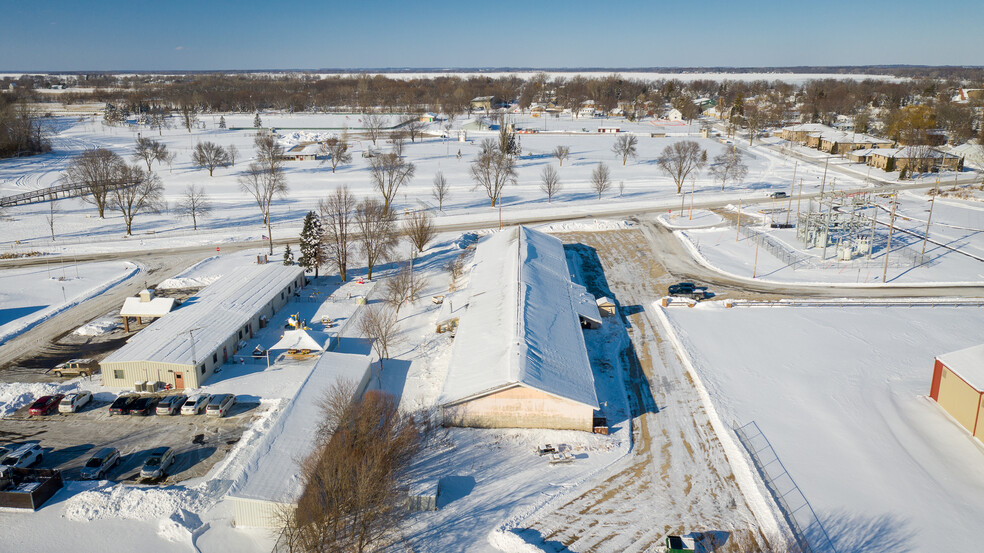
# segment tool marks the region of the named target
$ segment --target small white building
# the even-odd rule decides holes
[[[671,121],[682,121],[684,120],[682,112],[676,108],[672,108],[667,114],[667,118]]]
[[[314,143],[296,145],[284,152],[282,159],[289,161],[314,161],[318,159],[321,154],[321,143],[316,142]]]
[[[592,431],[594,411],[599,408],[593,374],[587,353],[582,329],[601,325],[601,320],[595,300],[582,286],[571,282],[563,246],[559,239],[524,227],[512,227],[484,238],[478,245],[470,278],[468,306],[460,316],[446,380],[439,400],[446,424],[455,426],[486,427],[553,428]]]
[[[123,319],[125,332],[129,333],[129,319],[132,317],[136,319],[138,325],[142,324],[144,319],[157,319],[171,312],[174,309],[176,301],[172,298],[155,298],[153,290],[145,289],[139,293],[138,297],[129,297],[125,299],[120,314]]]

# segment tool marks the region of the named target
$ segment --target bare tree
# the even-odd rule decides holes
[[[371,279],[374,267],[381,261],[389,257],[399,240],[394,216],[392,210],[388,209],[383,203],[375,199],[364,198],[355,211],[355,220],[357,231],[357,239],[361,252],[365,258],[368,272],[368,278]]]
[[[326,159],[323,159],[322,163],[328,161],[332,168],[332,173],[335,173],[336,169],[339,165],[350,163],[352,160],[352,155],[349,151],[349,146],[343,134],[343,138],[331,138],[321,144],[321,150]]]
[[[159,131],[159,136],[162,136],[162,130],[165,128],[170,128],[171,125],[169,117],[169,112],[163,108],[158,106],[154,106],[149,109],[147,114],[148,118],[148,123],[150,127]]]
[[[283,146],[279,144],[271,134],[257,135],[254,141],[254,146],[256,154],[256,163],[260,164],[266,171],[272,175],[282,174],[284,166],[284,150]]]
[[[553,157],[557,158],[559,162],[559,166],[562,167],[564,160],[569,157],[570,150],[568,146],[557,146],[552,153]]]
[[[602,193],[608,190],[611,186],[610,172],[606,164],[599,162],[591,174],[591,180],[592,188],[597,192],[599,201],[601,199]]]
[[[636,136],[632,135],[622,135],[617,137],[612,147],[612,150],[617,156],[622,158],[623,166],[625,165],[628,158],[637,158],[637,148],[638,140]]]
[[[182,103],[179,108],[179,116],[180,114],[182,125],[188,130],[189,134],[197,124],[198,120],[197,111],[191,104],[186,103]]]
[[[421,137],[423,129],[425,125],[417,116],[411,115],[405,121],[402,127],[406,132],[413,143],[417,137]]]
[[[681,193],[683,184],[692,172],[698,171],[706,165],[706,153],[697,142],[689,140],[675,142],[664,148],[658,161],[659,167],[673,179],[677,189],[677,194]]]
[[[475,184],[473,189],[482,188],[487,194],[494,208],[500,200],[502,191],[506,184],[515,183],[517,175],[515,158],[494,148],[481,152],[471,165],[471,174]]]
[[[56,205],[54,200],[50,200],[48,203],[49,205],[49,209],[45,216],[46,221],[50,229],[51,238],[54,242],[55,238],[55,223],[57,216],[60,212]]]
[[[112,187],[109,194],[109,201],[111,208],[120,212],[124,219],[127,237],[132,234],[132,222],[139,213],[159,213],[164,202],[163,197],[164,188],[158,176],[136,165],[130,166],[121,163],[117,168],[120,184]]]
[[[231,164],[229,154],[224,148],[213,142],[208,141],[197,143],[192,155],[192,160],[198,167],[207,169],[212,177],[215,167],[226,167]]]
[[[359,322],[359,331],[372,342],[372,346],[379,360],[381,371],[383,367],[383,359],[390,357],[390,348],[398,344],[399,332],[400,330],[395,310],[377,304],[375,305],[367,305],[360,315]]]
[[[230,145],[226,148],[226,152],[229,158],[229,165],[230,167],[234,166],[239,156],[239,152],[235,145]]]
[[[363,115],[363,126],[365,129],[367,135],[375,146],[377,141],[381,135],[384,123],[384,119],[380,115],[373,113],[369,113]]]
[[[413,417],[399,409],[398,402],[391,395],[375,390],[356,397],[356,384],[348,382],[334,385],[319,404],[323,414],[316,422],[316,451],[300,463],[303,489],[295,507],[284,507],[277,512],[282,528],[280,544],[287,553],[342,551],[363,552],[377,549],[395,534],[409,512],[406,500],[409,469],[420,446],[421,438]]]
[[[407,216],[404,231],[410,241],[416,248],[418,252],[422,252],[426,245],[435,237],[437,232],[433,224],[433,218],[425,211],[418,210],[412,212]]]
[[[211,215],[212,211],[211,199],[205,191],[204,187],[192,184],[186,187],[184,194],[177,204],[175,210],[181,216],[190,217],[193,222],[193,230],[197,230],[197,218],[205,218]]]
[[[744,104],[742,121],[749,135],[749,146],[751,146],[756,135],[761,130],[768,120],[768,113],[767,109],[756,102],[748,101]]]
[[[427,285],[427,281],[423,276],[413,274],[412,266],[408,263],[403,263],[398,271],[387,279],[384,288],[384,295],[386,303],[394,308],[396,315],[404,304],[411,304],[418,299],[423,289]]]
[[[433,182],[433,186],[432,193],[433,197],[439,201],[439,210],[443,212],[443,202],[450,194],[450,188],[448,183],[442,172],[438,171],[435,175]]]
[[[403,131],[397,131],[392,133],[390,141],[392,145],[392,152],[398,156],[402,157],[405,145],[406,133]]]
[[[714,157],[714,164],[710,167],[709,172],[716,178],[721,180],[721,190],[723,191],[727,180],[732,180],[736,182],[742,182],[747,175],[749,169],[744,162],[742,156],[742,151],[732,145],[724,152]]]
[[[152,171],[152,162],[166,162],[169,155],[167,147],[162,143],[152,139],[142,137],[137,139],[133,158],[144,161],[147,166],[147,171]]]
[[[449,292],[454,292],[458,287],[459,282],[464,273],[465,261],[465,253],[463,250],[454,260],[450,261],[444,266],[449,275]]]
[[[392,202],[401,186],[409,182],[415,174],[415,166],[394,153],[386,153],[370,158],[370,177],[373,184],[383,199],[383,206],[386,210],[390,209]]]
[[[272,255],[272,225],[270,215],[271,206],[275,198],[287,196],[288,187],[282,169],[271,173],[268,167],[258,163],[250,163],[246,171],[237,178],[242,190],[248,193],[255,199],[263,217],[263,223],[267,225],[270,255]]]
[[[550,165],[546,165],[541,173],[541,181],[540,188],[547,196],[549,204],[552,199],[552,197],[560,191],[562,187],[559,176],[559,172]]]
[[[67,182],[75,185],[84,187],[86,193],[82,196],[83,200],[96,206],[100,218],[104,218],[107,205],[109,192],[119,181],[120,176],[119,167],[125,164],[122,158],[116,153],[106,149],[101,148],[88,150],[74,158],[66,170],[64,177]]]
[[[342,280],[345,281],[347,277],[347,267],[356,228],[354,226],[354,213],[356,206],[356,200],[347,187],[343,185],[337,188],[325,198],[319,202],[319,211],[321,216],[323,231],[323,245],[325,249],[326,257],[334,262]]]

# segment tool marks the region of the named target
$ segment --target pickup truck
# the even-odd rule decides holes
[[[52,370],[56,377],[71,376],[90,376],[95,373],[98,365],[94,360],[85,358],[73,359],[55,366]]]

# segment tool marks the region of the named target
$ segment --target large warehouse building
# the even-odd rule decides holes
[[[581,286],[571,282],[562,243],[552,236],[523,227],[513,227],[485,238],[478,245],[470,278],[468,306],[460,316],[447,376],[440,400],[446,424],[458,426],[546,428],[592,430],[594,411],[599,408],[593,374],[587,354],[582,327],[602,324],[595,301]]]
[[[930,395],[946,411],[975,437],[984,442],[984,409],[982,409],[982,397],[984,397],[984,344],[979,345],[942,355],[936,358]]]
[[[198,387],[237,351],[241,341],[251,338],[254,332],[263,327],[305,282],[301,267],[265,264],[242,269],[226,275],[205,288],[200,294],[185,301],[182,307],[156,320],[130,339],[124,346],[107,357],[100,363],[104,386],[131,387],[137,382],[150,381],[164,382],[178,389]]]

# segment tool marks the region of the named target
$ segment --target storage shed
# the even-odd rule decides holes
[[[138,325],[142,324],[144,319],[157,319],[171,312],[175,306],[175,300],[172,298],[155,298],[153,290],[146,289],[140,292],[138,296],[126,298],[120,312],[126,332],[130,333],[129,321],[131,317],[135,318]]]
[[[199,294],[185,301],[182,307],[155,321],[129,339],[125,345],[105,358],[101,364],[103,385],[115,387],[131,387],[138,381],[162,381],[177,389],[198,387],[237,350],[241,341],[248,339],[305,284],[303,269],[297,266],[269,264],[250,266],[227,274],[202,290]]]
[[[984,410],[982,410],[982,395],[984,395],[984,344],[971,347],[936,357],[930,395],[941,407],[974,436],[984,442]]]
[[[292,506],[303,490],[299,463],[313,452],[314,444],[312,434],[322,416],[320,402],[337,382],[350,382],[356,385],[354,399],[360,398],[368,386],[370,378],[370,360],[369,356],[326,352],[319,359],[293,399],[283,409],[269,430],[264,432],[244,475],[230,491],[229,496],[234,506],[234,518],[236,527],[278,527],[277,513],[284,508]]]
[[[592,431],[593,415],[598,406],[593,374],[586,350],[582,327],[601,321],[594,298],[571,280],[562,243],[557,238],[523,227],[513,227],[484,238],[477,247],[469,288],[468,308],[461,314],[446,379],[440,399],[445,423],[452,426],[486,427],[554,428]]]

